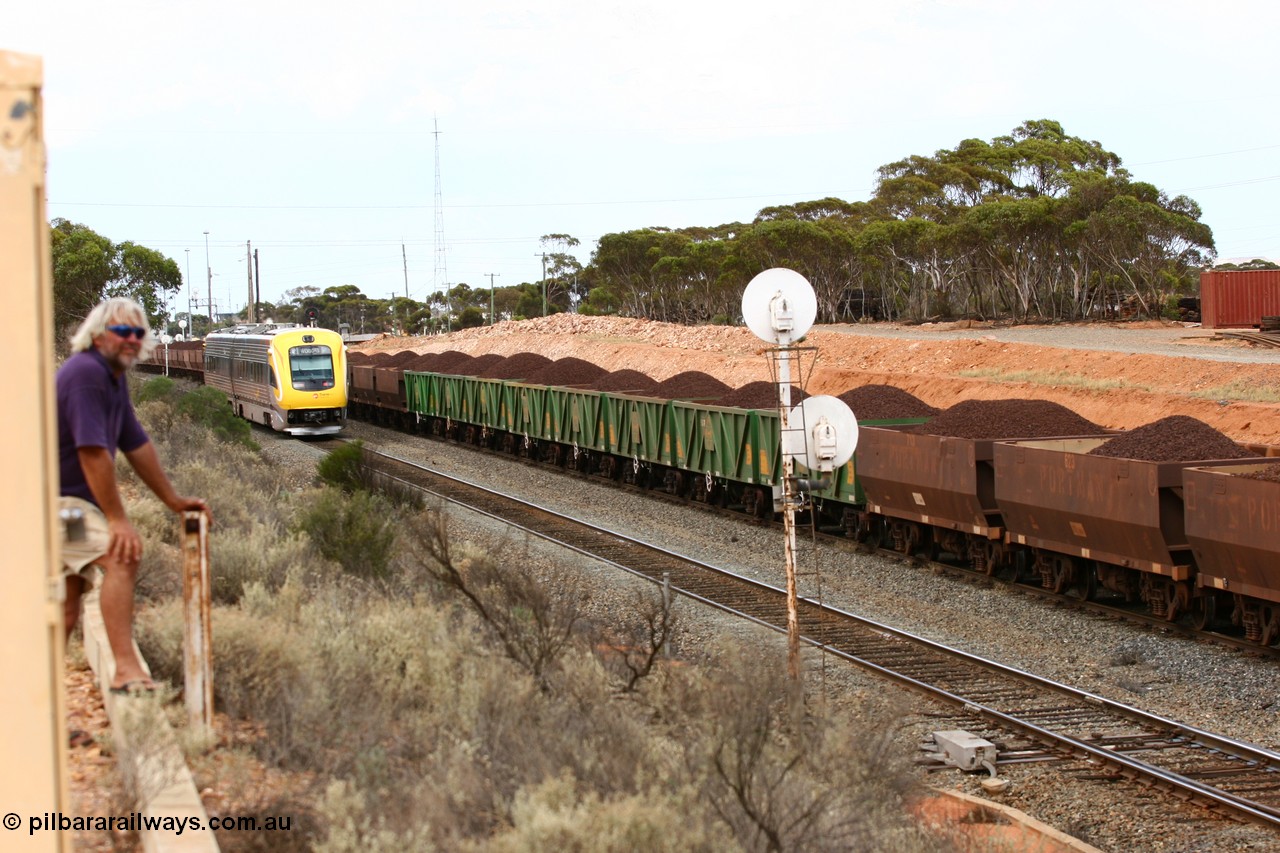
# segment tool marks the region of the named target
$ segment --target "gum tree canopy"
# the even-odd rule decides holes
[[[676,229],[651,228],[602,236],[581,279],[590,287],[586,308],[678,322],[705,322],[720,314],[736,316],[736,297],[755,274],[772,266],[791,267],[807,277],[815,288],[821,322],[969,317],[1023,321],[1159,316],[1176,309],[1176,297],[1196,291],[1199,270],[1215,256],[1213,235],[1194,200],[1133,179],[1117,155],[1097,142],[1069,135],[1058,121],[1037,118],[989,141],[971,138],[929,155],[915,153],[880,167],[874,195],[865,203],[826,198],[764,208],[752,222]]]
[[[76,325],[96,303],[107,297],[128,296],[143,305],[153,326],[160,327],[167,321],[166,295],[181,290],[182,275],[177,262],[156,251],[129,241],[114,243],[86,226],[55,218],[51,223],[51,248],[53,275],[55,329],[62,330]]]

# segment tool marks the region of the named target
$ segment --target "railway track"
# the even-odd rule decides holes
[[[900,560],[915,565],[926,565],[941,573],[975,582],[999,586],[1061,605],[1185,637],[1208,641],[1252,655],[1280,659],[1280,647],[1261,645],[1236,634],[1225,633],[1212,627],[1201,628],[1153,615],[1137,607],[1045,588],[1036,580],[1025,580],[970,568],[953,561],[902,552],[886,546],[855,542],[844,533],[812,531],[816,538],[835,547],[870,550],[884,558]],[[740,510],[669,494],[659,488],[649,488],[611,481],[558,464],[534,459],[528,456],[503,453],[463,441],[426,433],[426,438],[472,449],[476,452],[497,455],[503,460],[553,472],[559,476],[584,479],[588,482],[606,484],[654,500],[752,524],[763,524],[781,528],[781,522],[746,515]]]
[[[1168,791],[1170,796],[1196,802],[1218,812],[1280,828],[1280,754],[1152,714],[958,650],[813,601],[800,600],[800,625],[805,644],[921,692],[994,730],[1035,743],[1045,757],[1088,762],[1101,780],[1130,779]],[[657,583],[664,583],[691,599],[785,633],[786,603],[784,591],[473,484],[412,462],[367,448],[378,470],[400,482],[493,517]]]

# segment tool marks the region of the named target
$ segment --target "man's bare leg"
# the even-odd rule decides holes
[[[101,587],[99,597],[100,607],[108,640],[116,665],[112,688],[121,687],[131,682],[149,683],[149,678],[136,653],[133,640],[134,589],[138,570],[138,562],[124,562],[109,557],[99,561],[105,575]]]

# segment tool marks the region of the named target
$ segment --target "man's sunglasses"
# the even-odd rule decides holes
[[[105,328],[121,338],[128,339],[131,335],[140,340],[144,338],[147,333],[147,329],[143,327],[127,325],[110,325]]]

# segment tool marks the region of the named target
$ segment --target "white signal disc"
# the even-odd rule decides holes
[[[791,456],[811,470],[818,470],[821,466],[813,431],[824,419],[835,428],[836,440],[833,457],[829,463],[835,468],[839,468],[851,459],[856,448],[859,430],[855,416],[846,403],[834,396],[819,395],[807,398],[790,410],[788,417],[788,430],[782,434],[782,452]]]
[[[742,299],[742,315],[746,324],[758,338],[770,343],[785,345],[803,338],[812,326],[816,318],[817,306],[814,291],[808,280],[798,272],[784,268],[773,268],[760,273],[751,280],[744,291]],[[779,296],[787,301],[792,314],[792,327],[790,331],[777,331],[774,321],[774,299]]]

